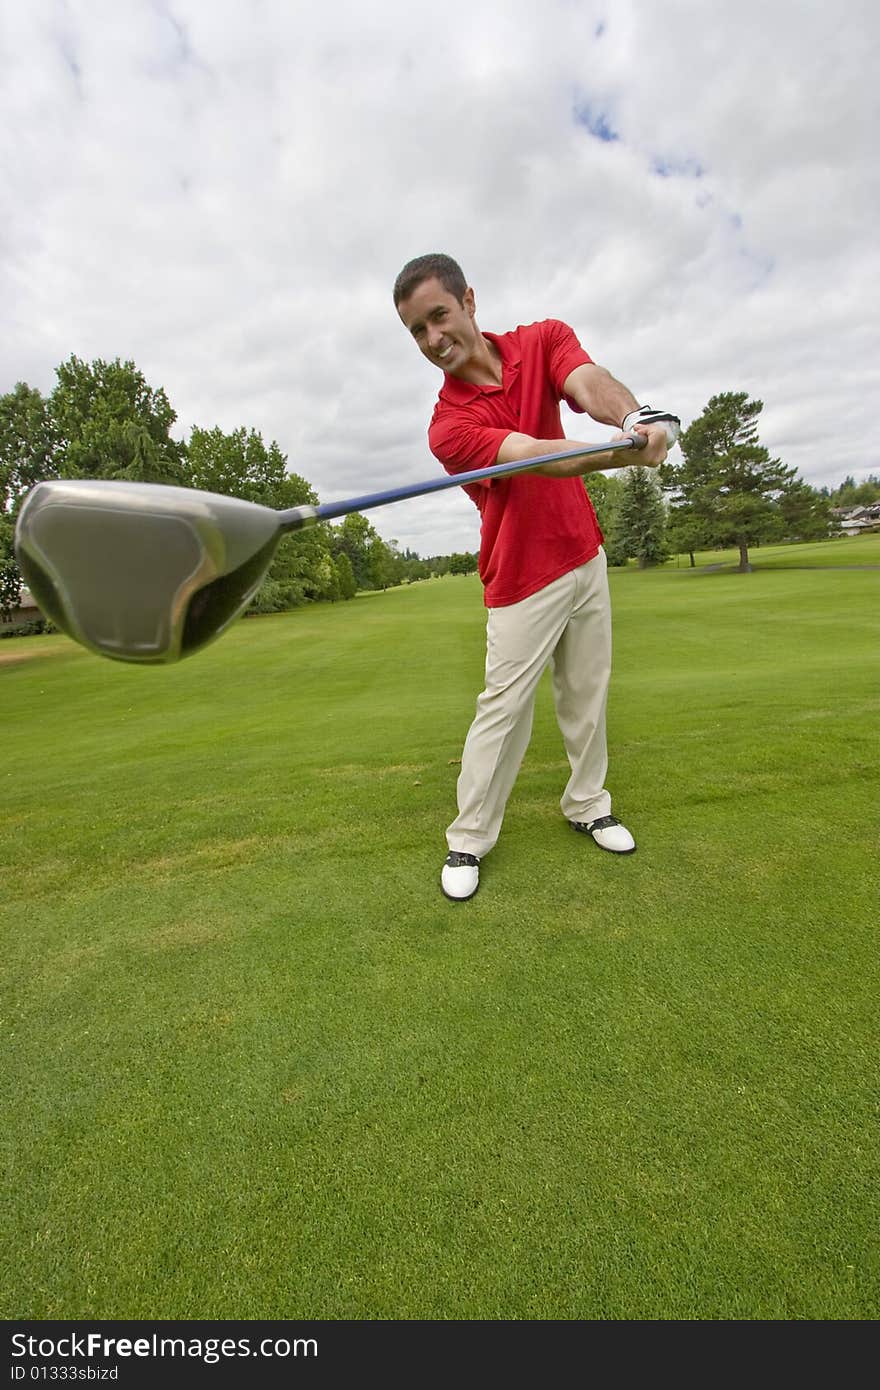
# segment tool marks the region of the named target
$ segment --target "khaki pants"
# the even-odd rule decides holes
[[[448,848],[482,857],[494,847],[499,835],[506,805],[531,736],[536,689],[545,668],[551,663],[556,714],[572,773],[559,804],[568,820],[589,821],[610,813],[611,800],[604,786],[607,764],[605,716],[611,665],[611,617],[605,552],[600,549],[597,557],[519,603],[488,611],[485,689],[478,698],[475,718],[466,737],[457,787],[458,816],[447,829]]]

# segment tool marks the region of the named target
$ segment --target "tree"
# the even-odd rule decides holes
[[[355,512],[347,514],[340,525],[331,528],[331,546],[334,556],[344,553],[349,559],[357,588],[362,589],[373,587],[370,572],[370,553],[373,541],[376,536],[375,530],[362,514]]]
[[[626,469],[617,521],[618,542],[626,555],[637,559],[640,569],[662,562],[667,556],[664,542],[665,516],[659,485],[649,469],[637,466]]]
[[[193,426],[186,449],[185,483],[195,488],[241,498],[258,504],[275,508],[302,504],[304,489],[313,505],[317,500],[304,480],[293,481],[296,476],[288,474],[286,458],[274,440],[267,448],[259,431],[241,427],[227,434],[217,427],[208,430]],[[291,483],[299,501],[288,501]]]
[[[449,558],[449,574],[464,575],[475,573],[478,567],[478,554],[467,552],[461,553],[455,552]]]
[[[391,586],[392,578],[392,556],[387,544],[376,534],[370,544],[367,567],[368,583],[370,588],[384,590]]]
[[[387,587],[396,587],[402,584],[406,576],[406,566],[404,558],[400,550],[398,542],[394,537],[384,543],[388,553],[388,560],[386,572],[387,580]]]
[[[749,571],[749,546],[780,537],[785,527],[777,502],[794,478],[794,471],[773,458],[758,441],[756,422],[764,403],[749,399],[746,393],[727,393],[712,397],[699,418],[683,433],[680,442],[684,461],[680,466],[665,465],[662,477],[673,493],[673,507],[688,505],[692,519],[704,533],[708,544],[722,546],[735,545],[740,551],[739,571]]]
[[[0,531],[0,603],[6,610],[19,602],[21,579],[12,551],[12,524],[25,494],[38,482],[53,477],[115,478],[168,483],[181,482],[183,446],[171,438],[170,431],[176,417],[163,390],[150,388],[132,362],[95,360],[90,365],[73,356],[56,369],[56,384],[48,399],[22,382],[0,400],[0,509],[8,521]]]
[[[785,538],[792,540],[804,541],[828,538],[832,530],[831,504],[827,499],[801,479],[794,479],[780,496],[778,504],[783,523]]]
[[[236,497],[277,510],[318,503],[317,496],[304,478],[287,471],[287,460],[275,440],[267,447],[258,431],[242,427],[227,434],[217,427],[210,430],[194,427],[187,445],[184,482],[199,489]],[[335,597],[338,582],[331,552],[329,527],[317,525],[281,537],[271,565],[249,611],[259,613],[282,611],[317,599]]]
[[[619,473],[603,474],[598,472],[585,475],[583,479],[584,486],[593,505],[604,540],[604,546],[609,566],[624,566],[627,561],[627,553],[618,524],[620,507],[623,491],[623,483]]]
[[[14,517],[24,497],[36,483],[57,475],[56,443],[48,404],[39,391],[20,381],[12,392],[0,397],[0,511]]]
[[[355,512],[347,515],[339,526],[331,528],[331,548],[335,558],[346,555],[350,563],[357,589],[385,589],[401,584],[406,575],[407,567],[396,540],[384,541],[362,514]]]
[[[673,554],[688,553],[691,568],[695,567],[695,551],[702,548],[707,544],[704,529],[700,520],[689,503],[682,503],[667,513],[665,535],[668,550]]]
[[[595,472],[583,476],[583,483],[595,511],[600,528],[605,533],[611,531],[614,518],[619,505],[623,485],[619,473],[604,474],[600,472]]]
[[[133,362],[95,360],[90,365],[73,356],[56,369],[57,383],[49,399],[49,410],[55,435],[59,476],[70,478],[108,478],[174,484],[182,483],[184,446],[171,438],[170,431],[177,417],[162,388],[151,388]]]
[[[0,620],[7,621],[20,602],[21,594],[21,575],[14,557],[13,543],[14,539],[14,524],[8,516],[0,513]]]
[[[402,582],[410,583],[429,578],[431,573],[429,562],[423,559],[415,552],[407,548],[402,553]]]
[[[21,574],[15,559],[13,547],[15,520],[22,502],[29,491],[39,482],[55,476],[57,469],[54,433],[47,403],[39,391],[20,381],[13,390],[0,398],[0,616],[5,620],[19,604],[21,595]]]
[[[329,551],[325,527],[315,526],[283,536],[278,545],[268,572],[251,605],[251,609],[254,613],[281,611],[297,607],[309,602],[337,597],[338,579],[333,557]]]
[[[344,600],[349,600],[355,597],[357,586],[349,557],[343,550],[336,555],[334,561],[337,577],[337,584],[339,597]]]
[[[830,496],[830,505],[837,508],[845,508],[859,506],[866,506],[880,500],[880,476],[872,474],[858,484],[850,474],[835,491],[828,494],[827,489],[823,489],[823,495]]]

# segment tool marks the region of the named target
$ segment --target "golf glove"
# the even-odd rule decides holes
[[[666,430],[668,446],[671,448],[678,440],[681,432],[680,418],[669,413],[656,410],[649,406],[644,405],[626,415],[621,426],[624,433],[629,432],[635,424],[649,425],[656,424],[663,424]]]

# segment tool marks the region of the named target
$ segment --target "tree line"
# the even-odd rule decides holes
[[[0,618],[8,618],[20,602],[21,576],[13,554],[14,523],[25,496],[38,482],[55,478],[121,479],[184,486],[242,498],[277,510],[319,502],[308,480],[288,470],[287,459],[274,440],[267,446],[257,429],[243,427],[232,431],[194,427],[186,443],[172,438],[171,431],[177,417],[163,388],[152,388],[133,362],[95,360],[91,364],[72,356],[56,369],[56,384],[48,396],[23,382],[0,398]],[[248,612],[265,613],[286,610],[309,602],[349,600],[360,590],[386,588],[447,573],[470,573],[477,568],[477,556],[467,553],[422,558],[393,541],[385,542],[362,515],[352,512],[339,524],[322,523],[282,538],[264,582]]]
[[[696,550],[736,548],[741,572],[750,570],[749,549],[766,542],[825,540],[838,530],[832,509],[880,498],[880,479],[857,485],[849,477],[837,492],[814,489],[759,443],[757,421],[764,404],[739,391],[714,395],[696,420],[681,433],[681,462],[668,461],[656,471],[633,465],[620,473],[588,475],[584,480],[603,530],[609,563],[620,566],[635,558],[641,567],[659,564],[676,554],[687,554],[694,566]]]
[[[111,478],[186,486],[239,497],[276,509],[319,503],[306,479],[288,470],[287,459],[274,440],[267,446],[256,429],[193,428],[186,443],[170,435],[177,417],[163,388],[152,388],[132,361],[82,361],[73,355],[56,369],[56,385],[48,396],[22,382],[0,399],[0,618],[7,618],[20,602],[21,578],[13,553],[14,520],[27,492],[40,481],[55,478]],[[623,565],[634,558],[641,567],[659,564],[674,554],[688,554],[693,565],[696,550],[735,547],[741,571],[749,568],[749,549],[766,541],[822,539],[835,533],[834,508],[880,499],[880,478],[857,484],[849,477],[836,492],[813,489],[759,443],[757,421],[764,404],[739,391],[715,395],[680,438],[681,462],[668,462],[657,472],[636,466],[617,472],[590,474],[583,480],[599,517],[610,564]],[[282,538],[269,571],[249,610],[258,613],[282,611],[308,602],[350,600],[358,590],[386,588],[447,573],[466,574],[477,570],[477,555],[466,552],[423,558],[382,539],[363,515],[351,513],[338,525],[323,523]]]

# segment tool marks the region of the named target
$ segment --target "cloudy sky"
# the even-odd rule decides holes
[[[816,487],[879,471],[880,258],[878,170],[880,7],[866,0],[458,0],[341,0],[322,6],[297,0],[9,0],[0,11],[0,393],[22,380],[48,393],[66,357],[133,359],[152,386],[166,388],[183,439],[193,426],[258,429],[327,502],[423,480],[436,471],[424,433],[441,377],[417,352],[391,307],[391,284],[406,259],[438,249],[457,257],[476,292],[478,324],[495,332],[550,316],[570,322],[588,351],[645,401],[678,412],[687,426],[717,391],[744,390],[763,401],[760,441]],[[478,547],[478,513],[456,490],[371,511],[378,533],[424,555]],[[609,430],[563,412],[569,437],[603,440]]]

